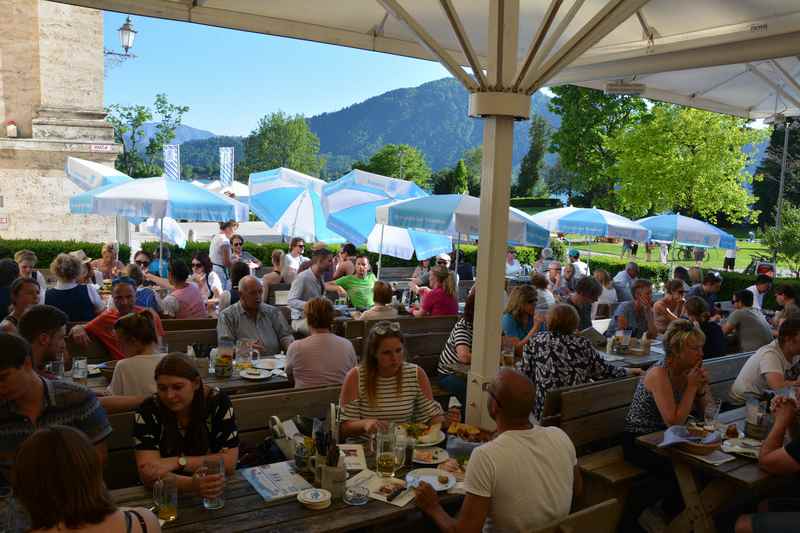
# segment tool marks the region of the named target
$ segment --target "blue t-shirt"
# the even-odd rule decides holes
[[[643,314],[636,314],[635,301],[627,301],[619,304],[615,312],[611,323],[606,332],[607,337],[614,336],[618,328],[618,317],[624,316],[627,324],[627,331],[631,331],[631,336],[636,337],[640,337],[648,331],[646,316]]]
[[[148,272],[163,278],[167,278],[169,273],[169,266],[168,262],[164,262],[163,268],[161,265],[161,261],[156,258],[150,264],[148,268]]]
[[[521,324],[514,319],[510,313],[504,313],[501,320],[501,324],[504,335],[520,339],[524,339],[528,334],[533,326],[533,318],[529,317],[527,325]]]

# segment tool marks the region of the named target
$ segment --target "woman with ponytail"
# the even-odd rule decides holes
[[[155,369],[163,357],[158,351],[158,338],[156,332],[152,313],[148,309],[138,312],[128,314],[117,320],[114,326],[114,330],[121,350],[126,357],[116,363],[112,379],[108,387],[108,393],[113,395],[132,396],[148,396],[156,393],[156,386],[153,377]]]
[[[135,445],[135,457],[141,480],[147,486],[171,472],[177,476],[178,490],[183,493],[191,492],[204,497],[217,497],[224,488],[224,477],[220,475],[196,475],[204,465],[204,460],[223,459],[226,474],[231,475],[235,471],[239,450],[238,431],[231,402],[228,396],[218,389],[204,385],[195,365],[185,354],[170,353],[160,361],[155,370],[157,393],[146,400],[136,411],[133,433]]]
[[[448,269],[444,267],[438,267],[431,271],[430,280],[431,290],[425,293],[422,300],[422,305],[420,309],[415,310],[413,314],[418,317],[425,316],[454,315],[458,315],[458,303],[455,285],[453,277]]]
[[[727,354],[727,342],[721,327],[717,322],[710,320],[710,311],[707,302],[702,298],[695,296],[687,299],[684,305],[684,312],[687,318],[695,324],[705,334],[705,340],[703,348],[703,357],[706,359],[721,356]]]

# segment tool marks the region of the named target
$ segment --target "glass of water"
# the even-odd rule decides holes
[[[65,369],[64,364],[63,355],[59,355],[53,360],[49,363],[50,371],[55,376],[59,379],[64,378],[65,373]]]
[[[704,410],[704,426],[709,430],[716,429],[716,423],[717,419],[721,406],[721,400],[712,398],[710,398],[707,403]]]
[[[225,478],[225,471],[224,460],[221,458],[207,458],[204,461],[203,466],[199,474],[204,476],[211,475],[217,475],[222,476],[223,482]],[[213,497],[203,497],[203,504],[205,508],[211,510],[223,508],[225,503],[224,492],[224,488],[219,494]]]

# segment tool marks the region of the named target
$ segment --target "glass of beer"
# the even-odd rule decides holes
[[[77,358],[73,359],[72,368],[72,378],[74,382],[83,385],[87,385],[88,379],[88,365],[87,358]]]
[[[379,475],[383,477],[393,477],[397,468],[397,462],[395,449],[396,437],[394,424],[390,424],[388,428],[379,430],[377,434],[376,445],[376,469]]]
[[[252,367],[253,356],[252,355],[254,343],[255,341],[251,339],[239,339],[236,344],[236,366],[239,371],[247,369]]]
[[[158,509],[157,514],[158,518],[167,522],[177,520],[178,495],[177,484],[177,477],[172,474],[168,474],[153,484],[153,500]]]

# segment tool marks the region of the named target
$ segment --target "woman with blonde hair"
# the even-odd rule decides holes
[[[50,266],[50,270],[57,277],[57,282],[54,288],[47,289],[45,297],[45,304],[57,307],[67,314],[71,322],[87,322],[91,320],[98,314],[105,310],[105,306],[96,288],[89,284],[79,284],[78,280],[84,272],[84,265],[78,257],[70,254],[61,253],[53,261]]]
[[[389,422],[401,423],[420,422],[431,424],[443,421],[443,409],[433,398],[430,382],[424,370],[416,365],[405,361],[404,339],[398,322],[381,321],[374,326],[367,339],[367,352],[361,364],[348,372],[341,390],[340,401],[342,416],[341,432],[343,437],[368,435],[386,427]]]
[[[604,379],[624,377],[628,375],[641,373],[639,369],[630,371],[609,365],[601,358],[588,339],[577,334],[579,319],[578,314],[574,307],[568,304],[556,304],[547,313],[547,331],[536,333],[527,341],[522,350],[522,364],[521,369],[536,385],[536,392],[533,414],[539,420],[542,415],[545,401],[548,391],[558,388],[583,384]]]
[[[515,339],[515,345],[521,345],[525,343],[536,333],[544,322],[542,315],[535,312],[538,298],[537,290],[529,285],[523,285],[513,287],[501,321],[503,335]]]
[[[14,495],[29,513],[31,521],[31,532],[64,531],[80,532],[101,531],[111,533],[157,533],[161,531],[158,519],[151,511],[144,508],[117,508],[103,480],[103,469],[97,452],[92,444],[82,432],[74,428],[61,425],[53,425],[38,430],[21,445],[16,456],[11,478]]]
[[[418,317],[428,316],[454,315],[458,314],[458,303],[454,280],[449,270],[444,267],[438,267],[431,271],[430,280],[431,290],[426,292],[422,300],[421,308],[414,310],[413,314]]]
[[[106,242],[101,249],[101,259],[96,259],[90,263],[92,268],[98,272],[102,273],[103,279],[112,279],[121,273],[125,265],[118,259],[119,253],[119,247],[117,243],[113,242]]]
[[[288,280],[286,262],[286,255],[283,250],[279,249],[272,250],[271,259],[273,270],[263,276],[262,280],[263,288],[264,286],[263,295],[264,301],[266,302],[268,295],[268,288],[270,285],[282,283],[291,283]]]
[[[30,250],[19,250],[14,255],[14,261],[18,264],[20,277],[34,279],[40,287],[39,296],[39,303],[44,303],[44,298],[47,287],[46,280],[42,273],[35,269],[38,259],[35,253]]]

